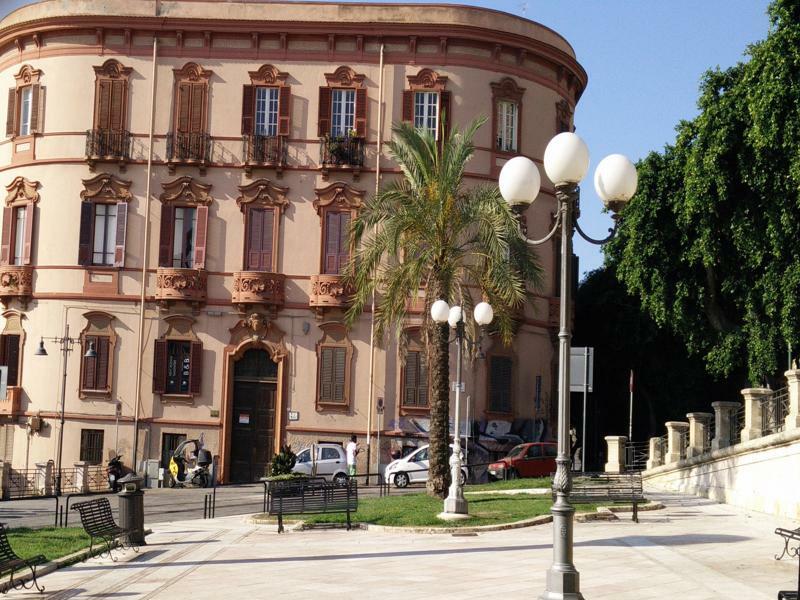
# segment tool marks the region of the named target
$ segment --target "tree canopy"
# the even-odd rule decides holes
[[[748,60],[726,70],[708,70],[701,83],[698,117],[678,124],[676,140],[660,152],[653,152],[638,164],[639,190],[625,211],[618,238],[608,247],[608,258],[628,290],[640,298],[643,307],[659,325],[668,327],[682,339],[691,353],[701,355],[710,374],[724,376],[745,365],[752,383],[760,383],[784,371],[787,345],[798,346],[800,335],[800,146],[800,0],[777,0],[769,6],[770,30],[766,39],[747,48]]]

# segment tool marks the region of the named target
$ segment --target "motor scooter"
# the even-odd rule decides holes
[[[173,453],[169,465],[169,479],[168,484],[169,488],[182,487],[209,487],[211,480],[209,466],[212,462],[211,452],[200,447],[200,441],[194,439],[182,442]],[[189,453],[189,459],[186,453],[193,446]]]
[[[118,492],[120,489],[119,479],[122,477],[123,469],[121,458],[121,455],[117,455],[112,458],[109,461],[106,469],[109,488],[114,492]]]

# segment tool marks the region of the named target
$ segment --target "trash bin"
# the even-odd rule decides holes
[[[118,480],[122,490],[118,493],[120,526],[131,531],[128,537],[128,542],[138,545],[145,545],[144,528],[144,516],[143,499],[144,493],[142,489],[144,479],[133,472]]]

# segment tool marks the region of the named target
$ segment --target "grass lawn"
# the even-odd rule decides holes
[[[8,539],[13,550],[22,558],[28,558],[42,553],[49,561],[89,547],[89,538],[82,528],[51,528],[38,529],[18,528],[8,530]]]
[[[406,494],[408,495],[360,499],[358,511],[354,514],[353,521],[358,522],[390,526],[468,526],[502,524],[526,519],[541,515],[549,514],[552,502],[549,497],[537,497],[514,495],[484,495],[468,498],[470,519],[448,522],[438,519],[436,515],[443,511],[443,503],[441,499],[431,497],[425,494]],[[346,514],[332,514],[330,515],[312,515],[297,517],[308,523],[346,523]],[[578,512],[595,511],[597,505],[576,505]]]
[[[505,480],[501,480],[489,483],[481,484],[467,485],[463,488],[465,492],[476,491],[503,490],[541,488],[547,488],[551,487],[551,477],[541,477],[539,478],[525,478]]]

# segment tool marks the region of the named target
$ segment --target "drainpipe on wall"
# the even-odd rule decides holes
[[[373,290],[371,303],[370,324],[370,350],[369,373],[368,408],[367,441],[367,474],[370,470],[371,460],[370,454],[371,448],[372,419],[374,399],[374,357],[375,301],[375,294]],[[384,52],[384,43],[380,47],[379,72],[378,123],[377,136],[376,171],[375,194],[378,195],[380,184],[380,162],[382,150],[383,101]],[[376,473],[379,473],[380,461],[380,448],[376,448]],[[367,485],[369,482],[369,475],[367,475]],[[374,234],[376,229],[372,229]]]
[[[132,467],[136,472],[138,451],[140,410],[141,404],[142,362],[144,339],[145,306],[147,283],[147,272],[149,264],[149,252],[151,204],[151,183],[154,136],[154,118],[155,112],[157,51],[158,41],[157,34],[154,32],[151,80],[151,101],[148,157],[146,174],[145,217],[142,246],[142,264],[140,294],[139,327],[137,349],[136,382],[136,393],[134,411],[134,430]],[[158,13],[158,2],[156,11]]]

